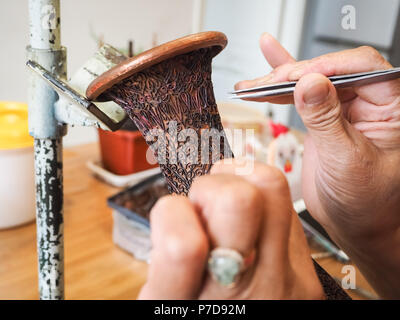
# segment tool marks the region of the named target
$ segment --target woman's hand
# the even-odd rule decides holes
[[[292,205],[287,182],[284,176],[278,169],[262,164],[255,164],[253,174],[241,177],[234,175],[237,168],[235,164],[227,164],[223,161],[214,165],[209,175],[198,178],[193,182],[188,198],[181,196],[166,196],[158,201],[151,212],[152,239],[153,247],[147,282],[139,295],[139,299],[324,299],[323,291],[315,271],[302,227]],[[243,272],[234,288],[226,288],[211,278],[206,269],[209,252],[216,247],[230,248],[238,251],[245,257],[255,251],[255,258],[252,264]]]
[[[310,212],[326,229],[330,235],[350,256],[382,297],[400,297],[400,81],[395,80],[351,88],[336,90],[326,76],[336,75],[391,68],[392,66],[373,48],[365,47],[328,54],[309,60],[296,62],[277,41],[268,34],[264,34],[260,42],[263,53],[274,70],[267,76],[257,79],[238,83],[235,88],[240,89],[269,83],[298,80],[293,97],[257,99],[260,101],[269,101],[273,103],[295,103],[296,108],[308,130],[309,136],[306,140],[303,163],[303,197]]]

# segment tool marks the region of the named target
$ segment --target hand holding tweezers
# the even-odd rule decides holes
[[[390,69],[375,71],[333,76],[327,77],[335,87],[340,88],[365,85],[368,84],[396,79],[400,77],[400,67]],[[272,96],[284,96],[293,94],[297,81],[293,81],[289,82],[285,82],[266,85],[234,91],[229,93],[234,94],[230,97],[233,99],[254,98],[258,98]]]

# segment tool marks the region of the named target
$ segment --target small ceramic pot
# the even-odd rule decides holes
[[[148,146],[142,135],[130,120],[128,120],[121,129],[115,132],[105,131],[101,129],[98,130],[100,149],[102,164],[105,169],[117,175],[128,175],[153,168],[158,166],[157,163],[151,162],[148,161]]]

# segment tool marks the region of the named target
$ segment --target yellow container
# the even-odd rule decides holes
[[[16,102],[0,102],[0,150],[14,149],[19,148],[23,148],[33,146],[33,138],[29,135],[28,128],[28,108],[27,104]]]
[[[35,217],[34,161],[33,140],[28,131],[28,109],[26,104],[15,102],[0,102],[0,229],[12,227],[32,221]]]

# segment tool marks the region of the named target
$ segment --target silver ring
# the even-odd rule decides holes
[[[254,256],[254,249],[250,257],[245,258],[237,251],[233,249],[227,248],[217,247],[211,251],[210,256],[208,262],[208,269],[211,276],[216,282],[225,287],[229,288],[233,288],[237,283],[242,272],[253,262]]]

